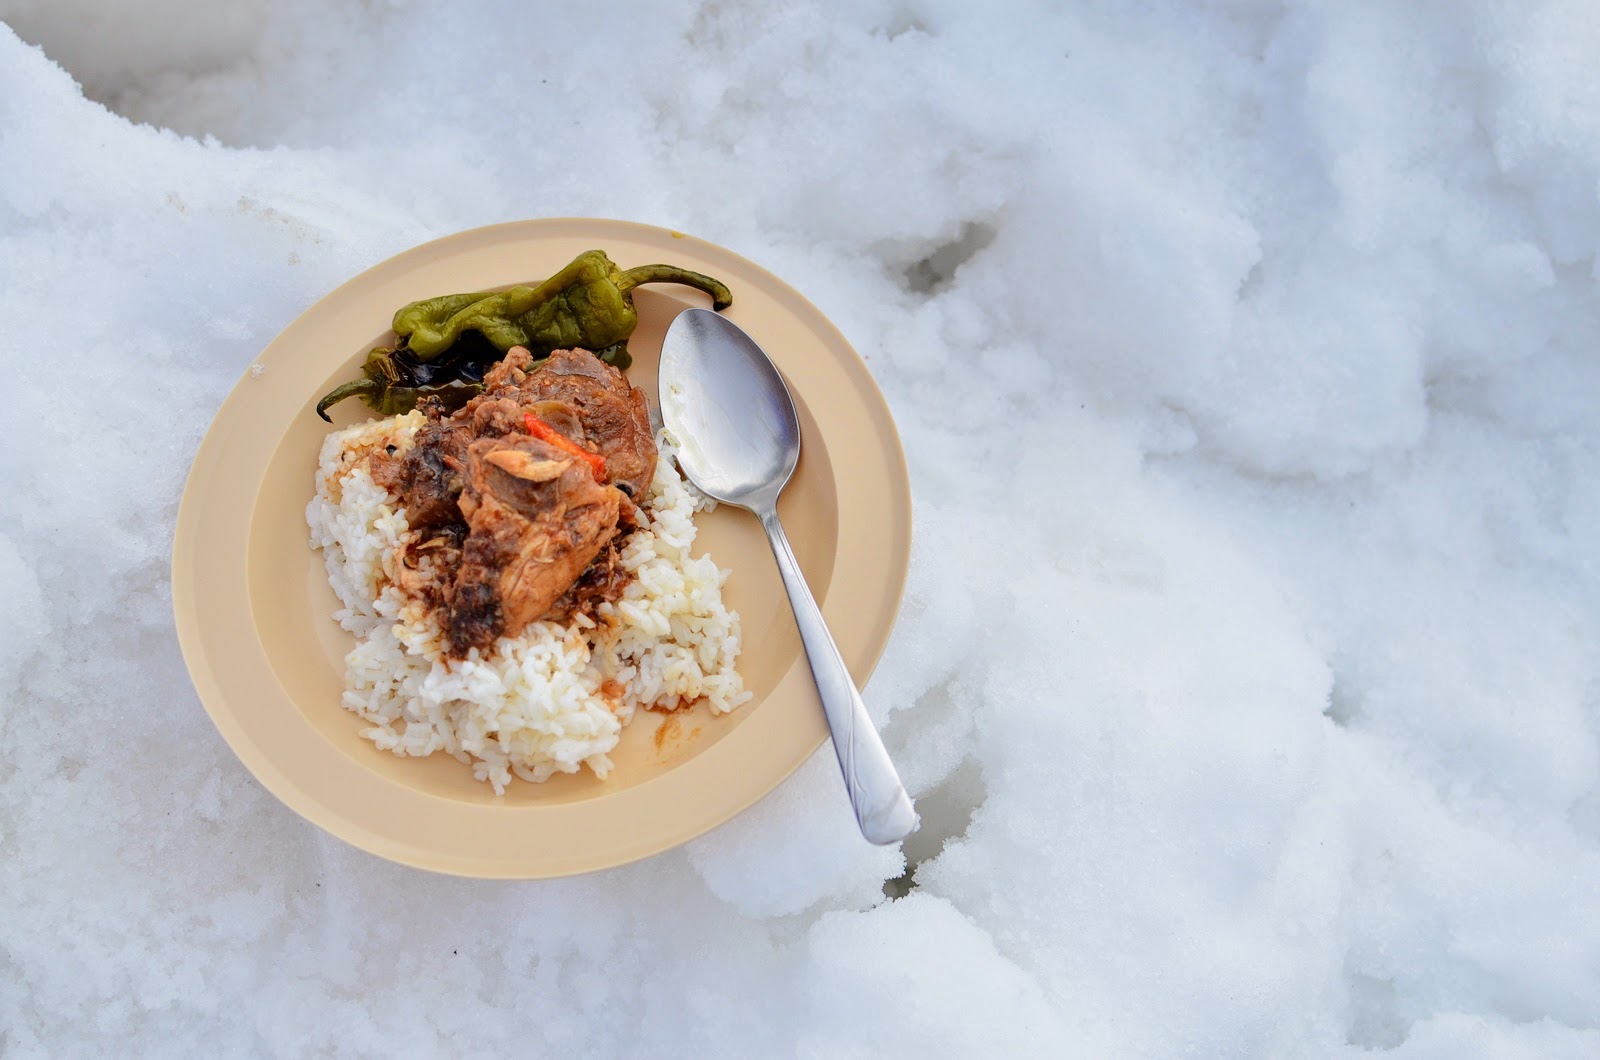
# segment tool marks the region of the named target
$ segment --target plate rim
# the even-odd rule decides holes
[[[541,857],[539,867],[514,857],[491,861],[441,853],[381,834],[306,792],[244,730],[223,706],[228,695],[209,663],[199,624],[195,582],[190,564],[204,484],[200,479],[207,453],[224,448],[231,430],[225,418],[253,379],[246,369],[226,395],[193,453],[176,515],[170,561],[173,613],[185,669],[206,713],[237,759],[269,793],[309,823],[358,848],[391,861],[427,871],[472,878],[515,879],[548,878],[601,871],[668,851],[711,831],[768,796],[829,739],[819,713],[820,733],[785,765],[724,809],[648,841],[623,843],[604,854],[588,853],[577,866],[563,866],[560,858]],[[847,355],[839,365],[851,376],[883,443],[881,451],[893,490],[892,510],[902,524],[892,565],[885,572],[886,622],[855,671],[856,682],[864,688],[888,647],[903,601],[909,570],[913,526],[910,481],[903,445],[889,405],[864,359],[833,322],[811,301],[777,275],[727,247],[673,229],[628,220],[594,217],[553,217],[506,221],[451,233],[411,246],[361,270],[316,298],[255,352],[258,360],[306,317],[378,273],[393,271],[409,258],[422,261],[454,242],[486,240],[491,244],[522,238],[557,238],[557,230],[595,228],[597,245],[603,245],[606,231],[643,240],[686,240],[733,261],[803,309],[832,345]],[[803,657],[770,693],[776,695],[803,665]],[[248,540],[234,542],[248,575]],[[519,811],[557,812],[562,806],[523,807]],[[422,795],[430,795],[386,778],[396,788]],[[235,601],[242,611],[253,612],[249,599]],[[249,627],[261,647],[252,616]]]

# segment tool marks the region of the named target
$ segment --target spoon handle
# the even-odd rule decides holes
[[[784,582],[832,737],[836,754],[860,829],[869,842],[882,845],[898,842],[917,827],[917,815],[874,726],[803,575],[773,506],[758,512]]]

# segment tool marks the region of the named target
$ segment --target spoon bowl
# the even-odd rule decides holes
[[[679,443],[679,465],[699,489],[717,500],[752,509],[775,500],[794,472],[800,453],[800,425],[789,390],[769,358],[745,332],[715,312],[691,308],[677,315],[664,338],[659,370],[659,394],[664,420]]]
[[[661,351],[657,382],[664,424],[677,443],[679,467],[697,488],[719,501],[750,510],[760,519],[782,576],[833,739],[835,750],[860,829],[867,839],[880,845],[900,841],[916,827],[917,817],[806,582],[776,513],[777,499],[798,464],[801,438],[798,419],[791,396],[775,366],[756,342],[739,327],[716,312],[695,308],[680,313],[667,330]]]

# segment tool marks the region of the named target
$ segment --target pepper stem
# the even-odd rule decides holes
[[[709,276],[678,267],[662,264],[651,264],[630,269],[621,273],[617,281],[617,287],[625,294],[635,287],[646,283],[669,282],[681,284],[695,288],[711,296],[714,310],[721,311],[732,305],[731,292],[725,284]]]
[[[326,410],[346,398],[357,395],[363,396],[381,394],[385,385],[367,376],[362,376],[337,387],[322,398],[316,405],[316,413],[327,422],[332,422]]]

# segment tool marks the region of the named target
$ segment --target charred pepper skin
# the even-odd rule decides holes
[[[482,355],[459,358],[461,370],[430,371],[431,364],[447,357],[468,333],[477,333],[500,355],[519,344],[541,359],[557,349],[580,348],[594,351],[605,361],[622,370],[632,363],[625,344],[638,322],[631,291],[645,283],[670,282],[691,286],[709,295],[717,312],[732,304],[730,289],[714,278],[676,266],[653,264],[622,271],[602,250],[586,251],[538,286],[516,286],[503,291],[447,295],[411,303],[396,312],[391,326],[400,340],[395,347],[373,349],[363,369],[363,377],[336,388],[317,403],[317,413],[328,421],[327,409],[347,396],[357,396],[384,415],[410,411],[419,397],[436,394],[459,406],[481,389]]]
[[[396,415],[411,411],[423,397],[437,398],[443,411],[453,411],[465,405],[470,399],[483,391],[482,384],[456,380],[419,387],[395,386],[365,375],[335,388],[320,400],[316,407],[317,414],[326,421],[332,422],[326,410],[349,396],[358,396],[376,412],[382,415]]]
[[[326,421],[331,422],[326,410],[349,396],[359,396],[373,410],[385,416],[409,412],[423,396],[437,398],[444,411],[452,411],[464,405],[483,389],[481,382],[482,371],[468,363],[428,365],[418,364],[402,349],[380,347],[369,351],[361,376],[337,387],[318,401],[316,413]]]

